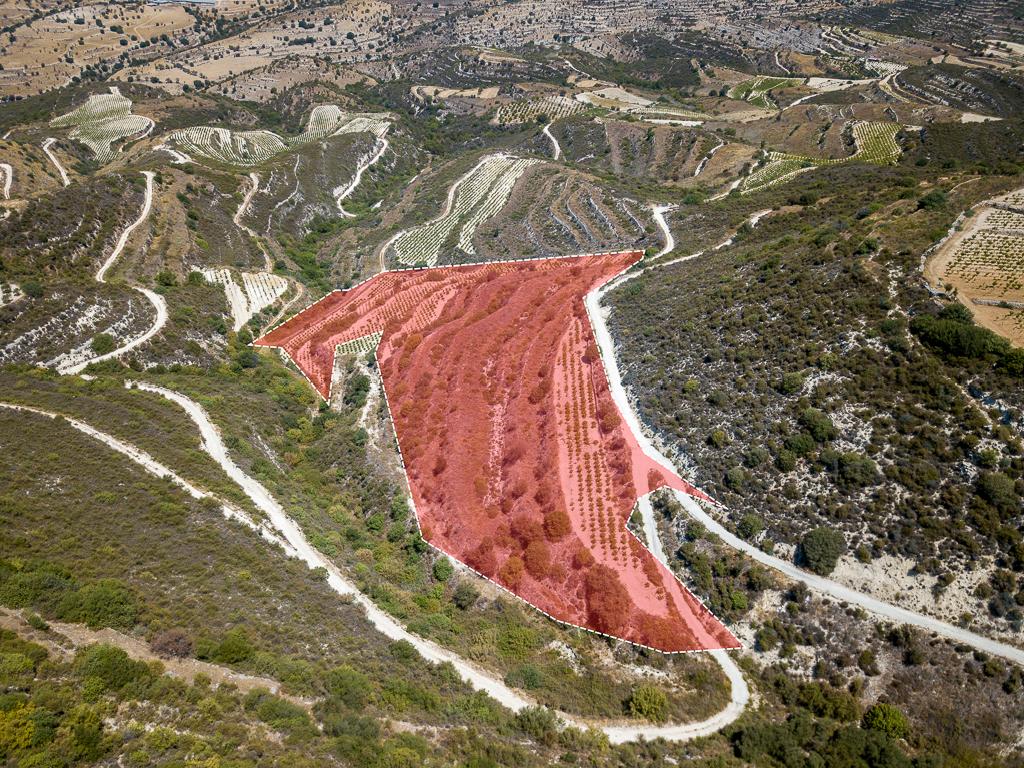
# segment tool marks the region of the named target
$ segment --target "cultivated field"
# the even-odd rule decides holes
[[[517,100],[503,104],[497,111],[496,121],[503,124],[511,124],[533,122],[543,115],[547,122],[578,114],[588,108],[581,102],[565,96],[551,95],[546,97]]]
[[[744,82],[730,89],[728,96],[733,99],[745,101],[765,109],[774,109],[778,107],[771,98],[771,92],[777,89],[799,85],[801,81],[787,78],[771,77],[759,77]]]
[[[97,161],[107,163],[114,159],[119,150],[118,144],[127,139],[142,138],[154,129],[154,121],[148,117],[132,114],[132,101],[121,94],[117,87],[112,87],[109,93],[91,95],[85,104],[66,114],[51,120],[50,125],[56,128],[73,128],[68,134],[69,138],[79,141],[90,149]]]
[[[209,281],[223,286],[233,321],[233,330],[238,331],[257,313],[272,304],[285,293],[288,287],[288,281],[283,277],[265,272],[240,272],[242,284],[238,283],[233,272],[227,268],[203,270],[203,275]]]
[[[979,323],[986,326],[1017,343],[1024,341],[1024,321],[1020,315],[1024,305],[1024,190],[1019,190],[990,201],[973,209],[957,231],[939,247],[925,265],[925,277],[936,287],[953,291],[974,313]]]
[[[819,158],[795,155],[779,152],[769,152],[763,164],[744,179],[740,187],[744,194],[768,188],[784,182],[803,172],[821,166],[842,164],[852,162],[865,162],[883,165],[895,163],[902,152],[895,138],[904,127],[900,124],[862,121],[854,123],[851,130],[856,149],[855,154],[842,158]]]
[[[275,157],[288,149],[340,134],[367,132],[383,138],[390,126],[390,116],[385,113],[349,113],[332,104],[316,106],[311,112],[303,132],[289,139],[267,130],[235,131],[226,128],[207,126],[194,126],[168,132],[166,139],[169,146],[188,156],[195,155],[226,164],[247,167],[259,165]]]
[[[282,347],[328,400],[337,348],[347,342],[365,350],[383,330],[377,357],[423,538],[557,620],[669,652],[736,646],[735,639],[624,526],[638,496],[664,485],[703,495],[647,457],[615,408],[583,300],[584,295],[634,263],[641,254],[633,253],[384,273],[350,291],[334,293],[256,342],[260,346]]]
[[[113,61],[123,54],[138,55],[170,50],[162,36],[169,40],[189,39],[195,19],[180,5],[164,4],[160,5],[86,4],[52,12],[43,18],[21,28],[14,34],[0,38],[0,59],[4,63],[0,75],[0,96],[26,96],[65,85],[74,77],[80,76],[86,66],[97,66],[104,62]]]
[[[514,186],[526,169],[539,161],[531,159],[522,159],[499,153],[485,157],[450,188],[445,210],[437,219],[399,234],[391,244],[397,259],[403,264],[432,266],[436,264],[450,237],[455,235],[457,248],[469,255],[475,254],[473,238],[478,226],[501,210],[508,200]]]

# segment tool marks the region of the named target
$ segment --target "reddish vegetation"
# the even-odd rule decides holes
[[[643,453],[615,407],[582,298],[637,260],[640,253],[621,254],[383,273],[349,291],[334,293],[260,339],[256,344],[283,348],[324,396],[328,398],[336,345],[383,330],[377,356],[422,533],[427,541],[514,592],[555,619],[669,652],[734,647],[739,643],[625,527],[637,496],[666,485],[700,496],[700,492],[664,470]]]

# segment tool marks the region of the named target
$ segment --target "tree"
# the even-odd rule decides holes
[[[804,537],[798,549],[798,561],[819,575],[827,575],[833,571],[840,556],[845,553],[847,545],[844,536],[837,530],[825,527],[819,527],[808,532]]]
[[[560,540],[570,533],[571,529],[571,522],[566,512],[562,509],[558,508],[553,510],[545,516],[543,527],[545,534],[549,540],[554,541]]]
[[[464,580],[459,582],[452,596],[453,603],[461,610],[465,610],[472,606],[478,598],[479,594],[473,585],[468,581]]]
[[[764,522],[760,517],[752,513],[744,515],[737,526],[737,532],[743,539],[750,540],[756,537],[764,528]]]
[[[436,579],[441,582],[445,582],[449,580],[453,573],[454,569],[449,559],[444,556],[440,556],[435,562],[433,566],[433,574]]]
[[[525,566],[522,559],[517,556],[513,555],[506,560],[499,572],[500,580],[507,586],[514,589],[520,582],[525,570]]]
[[[904,714],[895,706],[884,703],[876,703],[867,710],[862,719],[862,727],[868,730],[879,731],[894,739],[905,739],[909,734],[909,724]]]
[[[524,553],[524,560],[526,569],[535,579],[542,579],[547,575],[550,564],[550,552],[546,543],[542,540],[537,540],[530,543],[527,547]]]
[[[801,425],[805,428],[818,443],[822,443],[832,439],[836,436],[837,431],[830,417],[820,410],[813,408],[807,408],[800,414],[799,421]]]
[[[668,715],[668,699],[666,695],[661,689],[649,684],[641,684],[634,689],[628,702],[628,708],[631,716],[648,720],[657,723],[666,722]]]
[[[105,333],[98,333],[92,340],[90,345],[93,352],[98,355],[106,354],[114,350],[116,345],[114,338],[109,334]]]
[[[611,633],[628,621],[631,607],[631,600],[617,573],[606,565],[596,564],[585,574],[585,592],[588,610],[588,617],[594,628],[602,632]]]

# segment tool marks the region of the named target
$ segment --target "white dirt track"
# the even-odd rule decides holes
[[[71,183],[66,171],[52,151],[51,146],[56,142],[56,138],[48,138],[42,143],[42,148],[44,152],[59,172],[63,186],[67,187]]]
[[[550,131],[552,123],[548,123],[543,130],[544,135],[550,140],[553,150],[553,160],[558,161],[560,158],[562,153],[560,145],[556,138]]]
[[[451,663],[465,681],[513,711],[536,705],[534,701],[510,687],[499,677],[433,642],[411,633],[359,591],[330,560],[309,543],[300,528],[264,486],[237,466],[230,457],[217,429],[199,404],[180,393],[147,383],[133,382],[133,386],[169,399],[183,409],[200,430],[203,449],[268,517],[272,525],[296,555],[311,568],[324,568],[328,574],[328,585],[340,595],[350,596],[366,610],[367,618],[376,629],[391,639],[409,641],[427,661]],[[724,668],[732,685],[732,699],[727,707],[708,720],[692,723],[664,726],[632,725],[613,725],[600,728],[614,744],[642,738],[649,739],[686,740],[710,735],[736,719],[749,701],[749,692],[740,672],[725,651],[710,652]],[[559,711],[559,716],[569,724],[585,728],[589,725]]]
[[[144,333],[107,353],[92,357],[58,369],[61,374],[74,374],[79,373],[90,364],[117,357],[145,343],[159,333],[168,320],[168,311],[165,299],[161,295],[140,286],[130,286],[140,293],[148,300],[155,310],[154,322]],[[145,201],[139,217],[123,231],[110,255],[97,272],[95,280],[100,283],[106,283],[105,276],[125,247],[132,232],[148,218],[152,207],[154,173],[150,171],[143,171],[146,181]]]
[[[0,163],[0,175],[2,175],[4,181],[3,188],[3,196],[5,200],[9,200],[13,178],[13,169],[10,163]]]
[[[409,632],[356,588],[329,559],[310,545],[302,531],[267,489],[233,462],[214,424],[199,404],[179,393],[144,382],[130,384],[168,399],[183,409],[200,431],[203,449],[267,516],[270,524],[256,523],[243,512],[223,503],[224,514],[242,520],[291,556],[302,559],[310,568],[324,568],[329,586],[338,594],[350,597],[364,607],[369,622],[386,637],[409,641],[428,662],[450,663],[467,683],[515,712],[536,704],[531,698],[507,685],[500,677],[445,648]],[[685,510],[728,544],[789,578],[806,583],[810,587],[897,622],[910,624],[969,645],[1024,665],[1024,651],[870,597],[825,578],[819,577],[764,553],[730,533],[687,494],[678,494]],[[643,738],[682,741],[711,735],[738,719],[750,702],[750,691],[738,667],[727,651],[710,651],[710,655],[721,665],[731,684],[731,700],[724,709],[705,721],[673,725],[614,724],[598,726],[614,744]],[[692,254],[626,273],[586,296],[585,304],[606,369],[613,398],[620,412],[647,455],[674,473],[676,468],[648,439],[623,387],[601,299],[610,290],[648,270],[700,255]],[[67,419],[70,425],[135,461],[156,476],[167,477],[198,499],[212,495],[192,485],[142,451],[78,420]],[[655,555],[665,560],[648,497],[640,500],[646,534]],[[147,176],[147,198],[143,214],[122,236],[122,242],[96,276],[99,281],[120,252],[132,230],[148,216],[151,203],[152,175]],[[668,254],[675,242],[664,218],[665,208],[655,207],[655,219],[665,235],[666,246],[659,255]],[[57,418],[61,414],[0,402],[0,407]],[[590,728],[588,723],[559,712],[565,723]],[[448,207],[462,178],[448,192]],[[765,211],[750,217],[754,226]],[[717,247],[731,243],[731,238]]]
[[[758,548],[729,532],[692,497],[684,493],[676,492],[677,497],[688,514],[721,538],[724,543],[742,552],[758,562],[781,573],[788,578],[805,583],[810,588],[839,600],[854,604],[876,615],[900,623],[914,626],[1019,664],[1024,666],[1024,650],[977,634],[922,614],[889,604],[828,579],[804,570],[791,563],[765,553]],[[600,300],[606,292],[649,270],[699,255],[695,254],[626,273],[588,295],[586,305],[605,366],[613,399],[622,415],[647,455],[674,473],[676,468],[653,444],[644,432],[623,385],[614,352],[614,344],[606,322],[607,312],[600,307]],[[657,541],[657,533],[652,510],[648,515],[641,506],[648,541]],[[752,215],[749,220],[753,227],[768,213],[763,211]],[[731,242],[731,238],[717,247],[723,247]]]

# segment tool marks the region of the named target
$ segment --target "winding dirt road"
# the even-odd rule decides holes
[[[1024,650],[977,634],[922,614],[889,604],[836,582],[804,570],[791,563],[765,553],[758,548],[732,534],[713,517],[693,497],[677,492],[677,497],[689,515],[721,538],[724,543],[792,580],[803,582],[810,588],[832,597],[858,606],[876,615],[903,624],[912,625],[1024,666]],[[656,448],[644,432],[623,385],[614,351],[614,344],[606,322],[608,311],[600,306],[601,298],[610,290],[646,271],[700,255],[694,254],[625,274],[588,295],[586,304],[605,366],[613,398],[620,412],[638,438],[641,446],[650,457],[670,470],[675,471],[673,464]],[[650,542],[658,542],[657,530],[652,513],[644,516],[645,533]],[[749,219],[754,226],[767,212],[757,212]],[[717,247],[731,243],[731,238]]]
[[[4,180],[3,189],[3,196],[5,200],[9,200],[13,178],[13,167],[8,163],[0,163],[0,174],[2,174]]]
[[[58,367],[58,371],[63,374],[74,374],[79,373],[90,364],[118,357],[150,340],[164,327],[168,318],[168,311],[165,299],[161,295],[141,286],[131,285],[132,288],[142,294],[154,308],[156,316],[152,325],[142,334],[110,352],[92,357],[79,362]],[[139,217],[123,231],[110,255],[98,270],[95,279],[102,284],[106,283],[105,276],[125,247],[132,232],[148,218],[152,205],[154,171],[143,171],[146,181],[145,201]]]
[[[666,255],[675,249],[675,242],[674,237],[668,225],[664,214],[672,210],[675,207],[668,205],[657,205],[652,207],[653,219],[663,233],[665,244],[663,248],[651,258],[656,259]]]
[[[1024,650],[977,634],[934,618],[887,603],[831,580],[804,570],[785,560],[766,554],[758,548],[731,533],[692,498],[677,494],[678,499],[690,516],[701,523],[710,531],[720,537],[725,544],[740,551],[760,563],[781,573],[792,580],[804,582],[810,588],[839,600],[854,604],[874,614],[901,624],[911,625],[1024,666]]]
[[[366,170],[380,160],[390,146],[389,141],[384,137],[379,137],[376,150],[372,155],[358,163],[356,172],[349,184],[335,189],[334,194],[337,207],[341,215],[346,218],[354,218],[355,216],[344,209],[342,202],[350,196],[359,185]]]
[[[51,137],[46,139],[42,144],[42,148],[44,152],[59,172],[64,187],[70,186],[70,180],[65,170],[51,149],[51,147],[57,140]]]
[[[218,431],[200,405],[182,394],[149,383],[133,383],[139,389],[155,393],[170,400],[182,408],[198,427],[202,438],[202,447],[243,490],[256,505],[266,513],[272,524],[303,561],[312,568],[324,568],[328,574],[328,584],[339,594],[352,597],[363,606],[372,625],[389,638],[409,641],[429,662],[450,662],[468,684],[487,693],[504,706],[515,711],[537,704],[532,699],[508,686],[502,679],[445,648],[409,632],[356,588],[329,559],[309,544],[302,531],[263,485],[248,475],[232,461]],[[728,706],[708,720],[693,723],[658,726],[625,724],[605,726],[601,728],[613,743],[620,743],[640,738],[651,739],[685,740],[710,735],[734,720],[743,710],[749,700],[749,692],[740,672],[725,651],[710,653],[724,668],[732,684],[732,697]],[[569,724],[581,727],[593,726],[559,711],[558,716]]]
[[[553,160],[558,161],[562,155],[560,144],[550,131],[552,123],[549,122],[543,129],[543,133],[551,142],[553,149]]]

